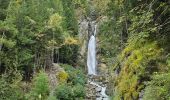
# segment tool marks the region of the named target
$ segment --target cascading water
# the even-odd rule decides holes
[[[88,73],[90,75],[96,75],[96,41],[94,36],[92,35],[90,38],[88,46],[88,55],[87,59]]]
[[[97,25],[92,25],[93,29],[93,34],[95,35],[91,35],[88,46],[87,64],[88,70],[88,75],[92,77],[89,77],[88,84],[92,85],[94,88],[95,86],[96,92],[95,96],[96,94],[96,100],[109,100],[109,99],[105,92],[106,90],[106,86],[102,86],[101,83],[99,86],[99,82],[92,80],[93,77],[97,76],[96,67],[97,63],[96,58],[96,41],[95,37],[97,32],[96,29],[97,31]],[[98,92],[100,93],[97,94],[97,92]]]

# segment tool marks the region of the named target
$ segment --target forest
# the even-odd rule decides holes
[[[170,100],[170,0],[0,0],[0,100]]]

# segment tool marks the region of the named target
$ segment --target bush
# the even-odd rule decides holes
[[[74,97],[77,98],[84,98],[85,96],[85,90],[84,86],[83,86],[79,84],[78,84],[74,86],[73,89]]]
[[[68,76],[68,82],[72,83],[73,84],[79,84],[84,85],[86,81],[86,77],[82,70],[77,68],[76,69],[73,67],[69,65],[65,64],[61,64],[61,65],[68,74],[69,78]]]
[[[58,86],[57,87],[55,91],[55,97],[60,100],[73,100],[78,99],[79,100],[85,97],[85,91],[84,86],[80,85],[81,84],[74,85],[63,83]]]
[[[59,77],[60,75],[59,80],[64,80],[68,78],[68,80],[64,82],[60,82],[60,83],[57,87],[55,91],[55,95],[54,95],[57,99],[62,100],[77,100],[75,99],[82,100],[85,96],[85,89],[84,87],[86,79],[85,81],[85,75],[84,75],[82,70],[78,69],[78,68],[76,69],[69,65],[64,64],[60,65],[63,67],[65,71],[64,73],[62,72],[58,74]],[[64,74],[67,73],[67,75]],[[65,77],[66,75],[67,77],[67,78]]]
[[[29,96],[28,94],[29,100],[34,100],[39,98],[40,99],[44,100],[48,97],[49,93],[48,78],[46,73],[42,72],[38,73],[38,75],[34,78],[33,82],[34,80],[33,85],[32,91],[31,89]]]
[[[70,98],[73,98],[73,94],[72,87],[67,84],[61,84],[58,86],[57,87],[55,91],[55,96],[58,98],[56,99],[63,100],[73,100]]]
[[[56,98],[56,97],[52,95],[50,95],[47,100],[59,100],[57,99]]]
[[[68,79],[68,73],[64,72],[66,71],[62,71],[58,73],[57,77],[59,80],[59,82],[66,82]]]

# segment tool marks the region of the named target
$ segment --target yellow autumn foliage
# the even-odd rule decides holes
[[[77,39],[76,39],[72,37],[68,37],[66,38],[64,43],[70,45],[78,45],[79,44]]]
[[[145,43],[142,47],[132,46],[128,45],[122,52],[123,53],[119,55],[120,61],[118,62],[121,62],[121,71],[119,76],[117,77],[116,82],[117,83],[116,87],[117,89],[124,98],[124,100],[131,100],[133,97],[133,99],[137,99],[139,95],[139,92],[142,86],[143,85],[139,83],[140,77],[138,77],[144,74],[145,74],[145,68],[146,68],[148,63],[152,60],[158,59],[162,51],[162,49],[158,47],[156,42],[151,42],[153,43]]]
[[[57,74],[57,79],[58,77],[59,82],[66,82],[68,79],[68,73],[64,72],[66,71],[62,71]]]
[[[48,24],[49,28],[61,28],[62,18],[63,20],[62,15],[61,17],[58,13],[54,13],[56,14],[51,15],[49,19]]]

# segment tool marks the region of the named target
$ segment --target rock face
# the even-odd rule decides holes
[[[79,21],[79,39],[81,47],[80,46],[79,55],[79,63],[83,65],[85,65],[84,61],[85,63],[86,61],[86,57],[85,54],[86,56],[87,46],[88,40],[88,36],[89,32],[88,34],[89,30],[88,32],[89,26],[88,25],[89,23],[87,19],[83,19]]]
[[[106,75],[104,76],[108,75],[108,66],[107,65],[103,63],[99,63],[98,66],[98,71],[100,75]]]
[[[87,53],[88,46],[88,42],[92,34],[94,34],[96,22],[91,20],[90,18],[85,18],[87,19],[83,19],[79,21],[79,40],[80,44],[79,55],[79,61],[78,61],[80,65],[84,65],[82,66],[86,65]]]

